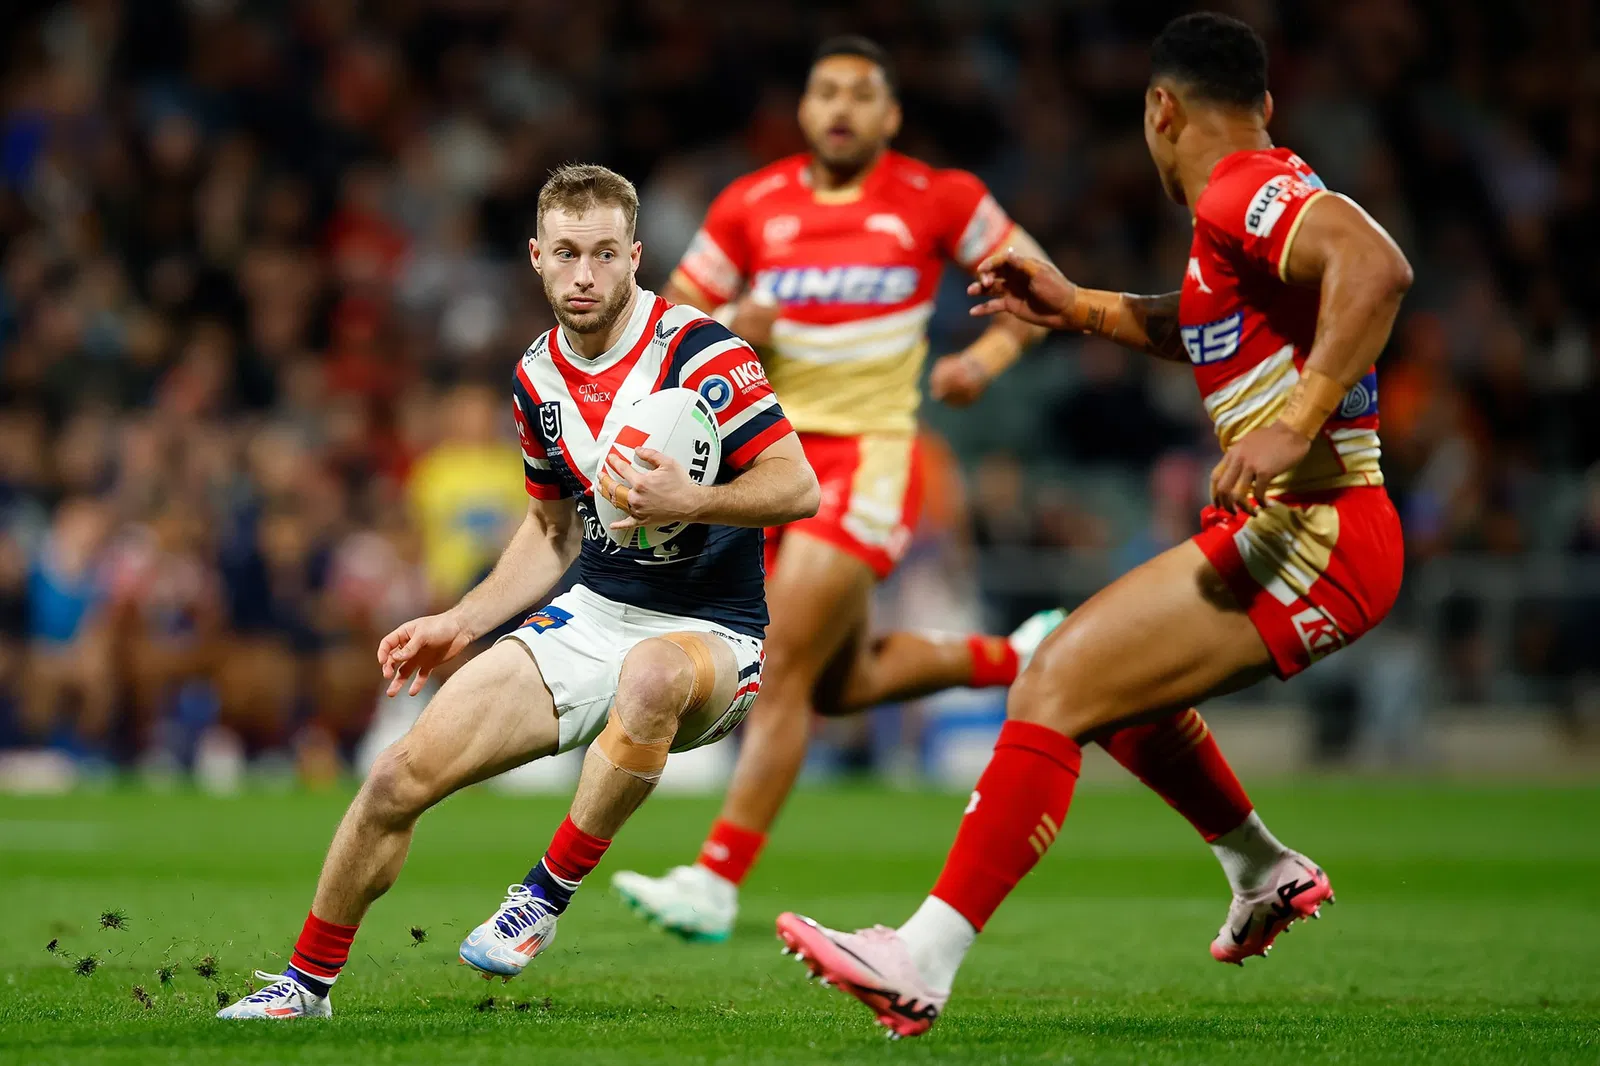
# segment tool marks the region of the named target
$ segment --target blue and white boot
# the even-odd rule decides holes
[[[548,948],[553,941],[560,912],[554,905],[521,883],[510,886],[505,900],[496,911],[465,938],[459,949],[460,961],[479,971],[484,980],[497,976],[506,981],[518,974],[539,954]]]
[[[217,1012],[216,1017],[222,1019],[263,1019],[282,1020],[332,1017],[330,998],[317,995],[291,976],[256,971],[256,979],[268,982],[264,987]]]

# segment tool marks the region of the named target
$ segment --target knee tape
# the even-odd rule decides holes
[[[603,757],[615,767],[642,780],[654,782],[659,779],[663,771],[674,736],[650,740],[641,740],[633,736],[622,721],[614,703],[608,714],[607,724],[595,742],[595,746]],[[675,633],[660,638],[680,647],[689,658],[693,669],[690,687],[679,713],[679,718],[702,708],[710,699],[715,687],[715,665],[711,650],[703,638],[695,634]]]
[[[673,737],[668,737],[650,741],[639,741],[629,734],[613,704],[609,712],[606,725],[594,743],[594,748],[616,768],[634,777],[650,782],[658,781],[664,769]]]
[[[711,649],[707,646],[707,639],[697,634],[687,633],[673,633],[665,635],[662,639],[679,647],[690,659],[693,671],[690,689],[679,716],[702,709],[709,700],[715,688],[716,668]]]

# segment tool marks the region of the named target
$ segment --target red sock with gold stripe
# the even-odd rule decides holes
[[[971,674],[966,687],[977,688],[1008,686],[1015,682],[1020,668],[1019,654],[1005,636],[971,635],[966,640],[972,663]]]
[[[1254,808],[1198,711],[1190,709],[1153,723],[1125,728],[1102,740],[1102,746],[1119,762],[1195,826],[1208,843],[1241,826]]]
[[[945,865],[931,894],[949,904],[979,931],[1021,878],[1037,863],[1057,836],[1069,806],[1081,764],[1081,749],[1073,739],[1040,724],[1012,720],[1004,723],[990,761],[973,792]]]

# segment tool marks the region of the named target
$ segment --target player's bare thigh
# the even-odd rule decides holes
[[[766,588],[771,620],[766,633],[767,664],[765,690],[800,685],[808,692],[840,653],[855,654],[851,640],[863,638],[876,577],[868,564],[828,542],[797,529],[786,532]]]
[[[861,697],[862,679],[872,662],[871,644],[872,640],[870,604],[868,609],[863,611],[825,664],[812,689],[814,711],[826,718],[857,713],[869,705]]]
[[[1181,708],[1253,683],[1270,673],[1270,657],[1263,640],[1198,547],[1185,541],[1120,578],[1081,606],[1042,644],[1030,665],[1011,690],[1007,711],[1010,718],[1037,722],[1080,739],[1092,738],[1099,730],[1169,709]]]
[[[556,751],[559,735],[555,703],[531,654],[517,641],[502,641],[487,649],[457,670],[436,693],[412,728],[383,754],[382,761],[392,761],[431,803],[461,788]]]

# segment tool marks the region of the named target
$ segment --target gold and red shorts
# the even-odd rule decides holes
[[[817,515],[780,527],[766,529],[766,571],[771,575],[782,539],[789,533],[802,533],[827,542],[868,564],[880,581],[893,571],[909,546],[922,507],[921,448],[913,434],[871,434],[845,437],[801,432],[800,441],[821,485],[821,502]]]
[[[1399,593],[1404,563],[1404,540],[1399,518],[1383,487],[1360,487],[1317,493],[1287,494],[1253,517],[1208,507],[1202,514],[1202,530],[1193,539],[1229,587],[1268,647],[1277,675],[1287,678],[1360,637],[1384,620]]]

